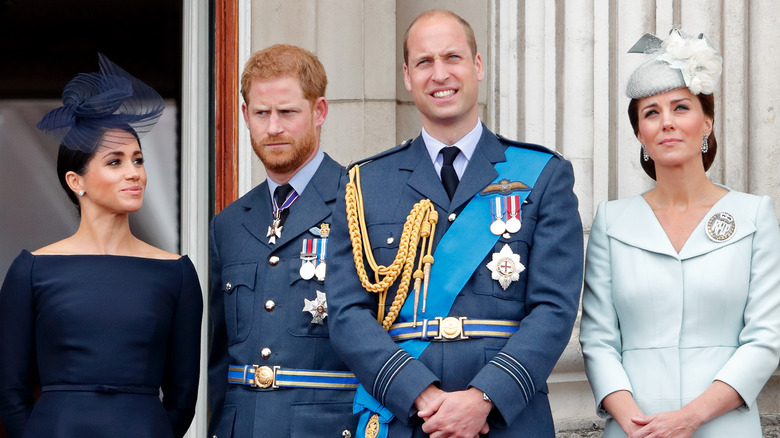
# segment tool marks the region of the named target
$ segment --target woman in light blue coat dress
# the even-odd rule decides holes
[[[594,220],[587,251],[581,336],[586,371],[601,415],[607,419],[604,437],[760,437],[762,433],[755,399],[780,360],[780,232],[772,199],[738,192],[711,182],[705,173],[713,161],[717,146],[712,130],[714,117],[713,93],[721,74],[721,57],[704,37],[690,38],[675,30],[664,41],[647,34],[631,50],[652,54],[631,76],[626,92],[631,99],[628,114],[641,147],[641,166],[658,184],[641,195],[600,204]]]

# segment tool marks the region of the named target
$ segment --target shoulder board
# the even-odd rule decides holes
[[[398,145],[394,147],[381,152],[377,154],[351,163],[347,167],[347,171],[354,166],[359,166],[369,162],[392,154],[398,151],[407,148],[411,144],[413,139],[409,139],[404,141]]]
[[[520,142],[519,141],[511,140],[499,134],[496,134],[500,141],[511,146],[521,147],[546,153],[563,158],[566,158],[559,152],[537,144]]]

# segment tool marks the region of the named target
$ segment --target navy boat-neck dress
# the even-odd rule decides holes
[[[198,386],[202,297],[196,271],[188,257],[170,260],[104,255],[35,255],[23,250],[10,267],[0,293],[0,414],[9,437],[181,437],[186,433],[194,414]],[[33,402],[33,391],[39,381],[43,392],[38,402]]]

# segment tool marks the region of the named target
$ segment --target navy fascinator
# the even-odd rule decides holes
[[[62,98],[63,106],[48,112],[36,126],[68,148],[88,153],[94,153],[99,146],[111,146],[112,140],[110,131],[116,129],[134,133],[139,139],[154,126],[162,114],[165,106],[163,99],[154,89],[134,77],[99,53],[99,73],[80,73],[64,87]]]

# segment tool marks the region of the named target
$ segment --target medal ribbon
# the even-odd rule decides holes
[[[469,202],[438,243],[434,255],[435,263],[432,265],[425,318],[432,319],[438,316],[447,317],[456,297],[496,243],[499,237],[491,233],[489,229],[490,223],[484,213],[491,198],[477,194]],[[552,156],[550,154],[518,147],[508,147],[505,154],[506,161],[496,164],[495,168],[499,174],[493,182],[497,183],[502,179],[513,181],[521,181],[533,188],[540,174]],[[365,425],[375,413],[379,415],[380,424],[378,437],[386,438],[389,428],[387,424],[393,419],[392,414],[359,384],[354,400],[353,411],[361,414],[356,436],[365,436]],[[419,358],[430,342],[414,339],[400,342],[400,346],[415,358]],[[399,313],[398,322],[409,322],[413,320],[414,306],[411,300],[407,300]],[[531,194],[530,190],[519,193],[517,203],[518,207]],[[462,242],[469,242],[471,247],[469,251],[462,251]]]
[[[508,215],[507,220],[511,218],[517,218],[519,214],[521,204],[519,200],[519,195],[511,195],[506,197],[506,208]]]
[[[502,196],[496,196],[491,199],[491,222],[495,220],[502,220],[505,214],[504,205]]]
[[[326,257],[327,249],[327,238],[320,238],[319,241],[318,262],[318,264],[324,262]]]
[[[278,206],[275,197],[273,197],[273,211],[274,217],[278,217],[279,213],[284,210],[290,207],[299,197],[298,193],[293,189],[287,196],[285,200],[281,206]]]

